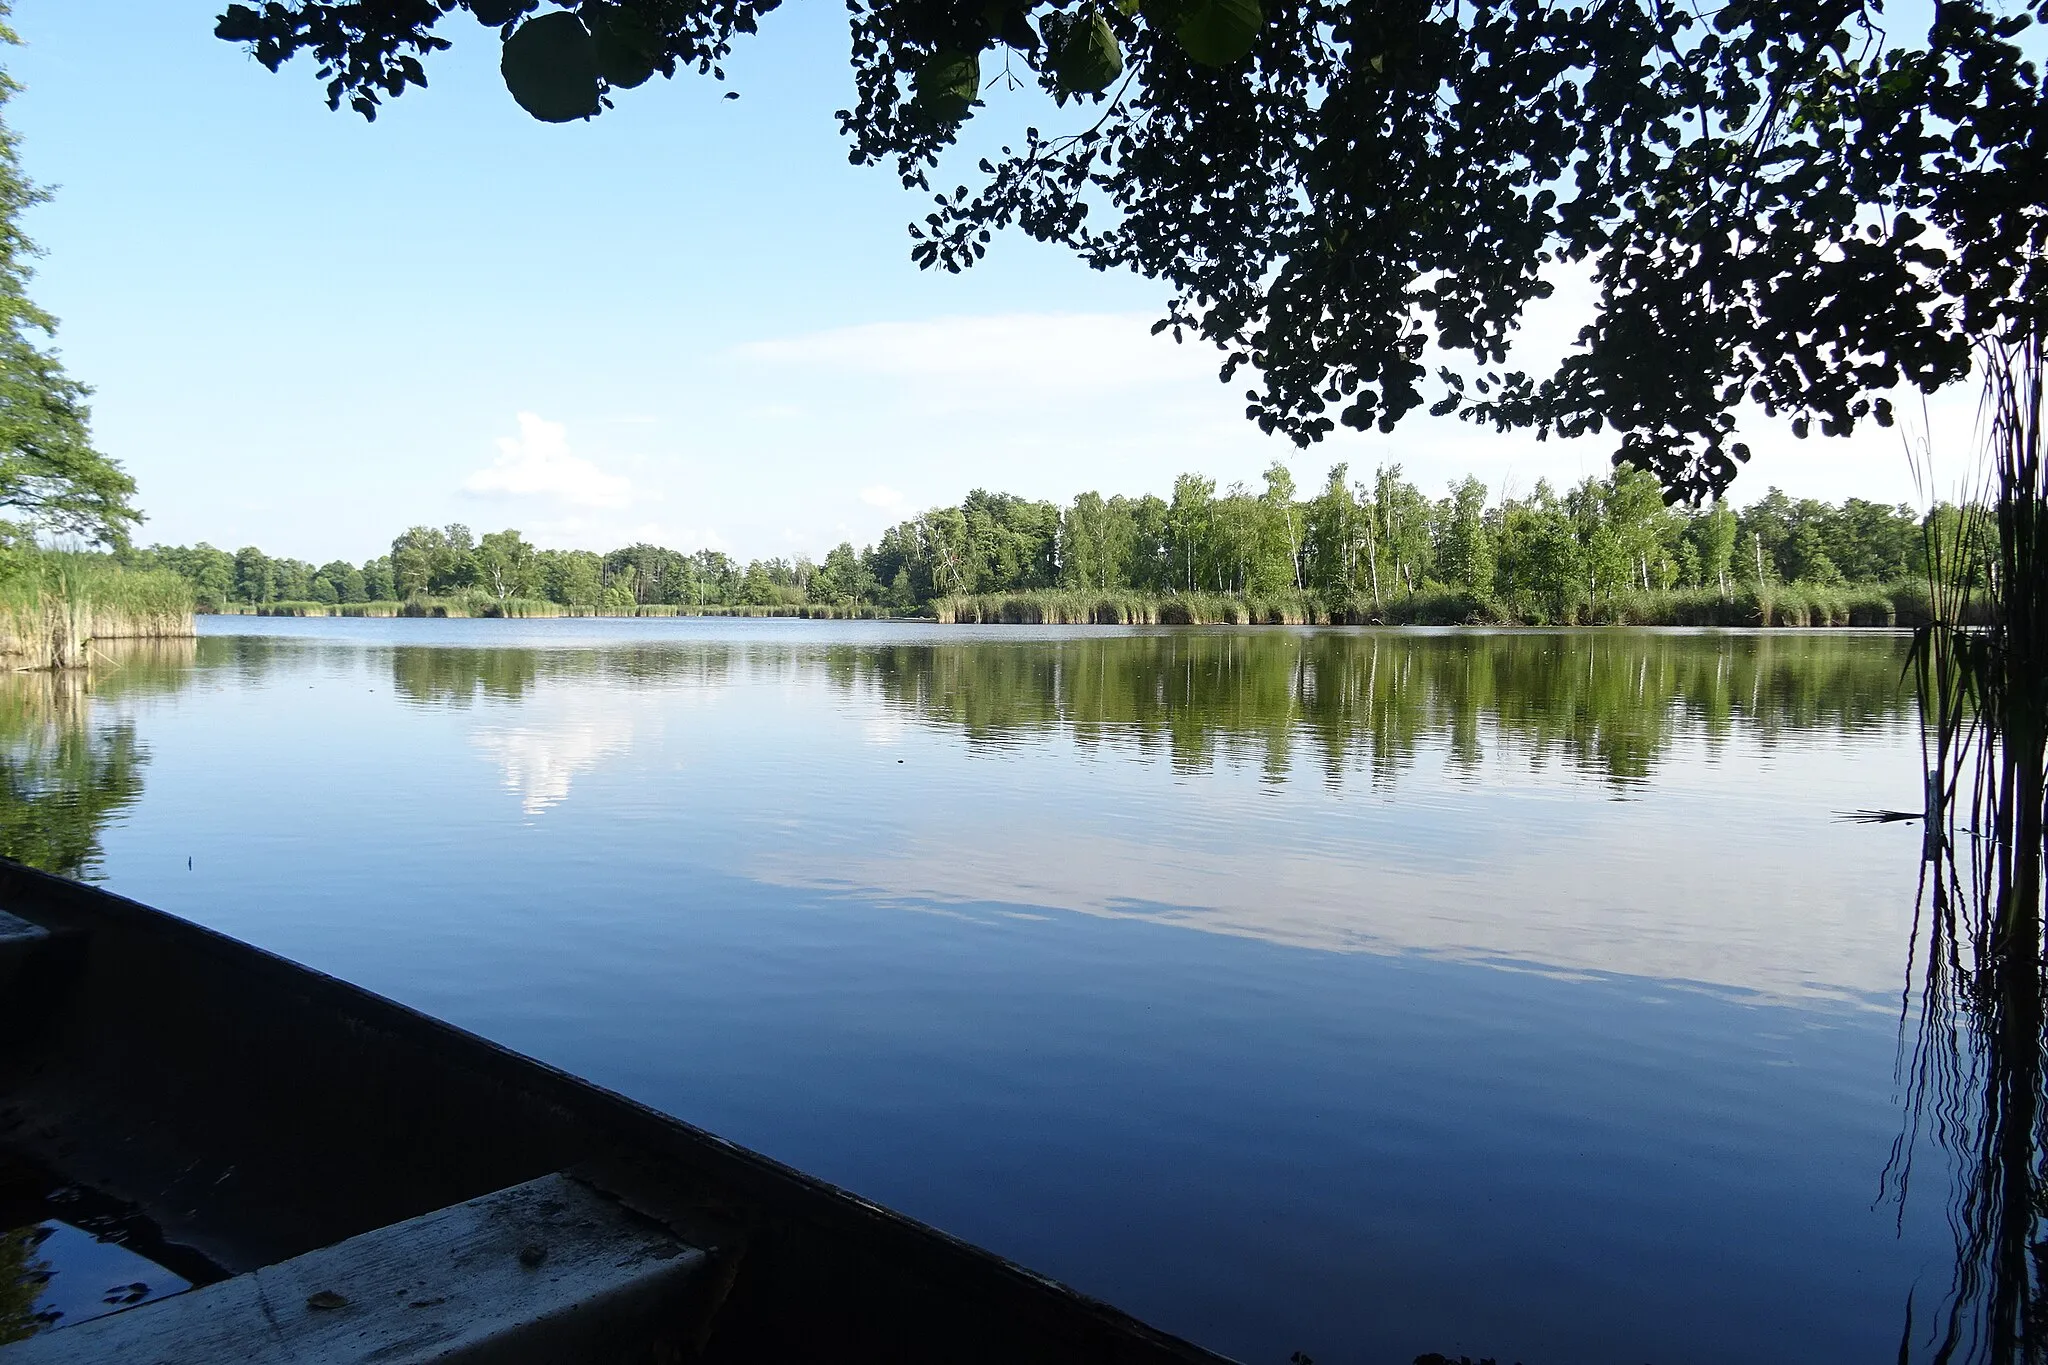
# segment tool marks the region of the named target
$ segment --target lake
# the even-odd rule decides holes
[[[446,1018],[946,1229],[1242,1360],[1404,1364],[1428,1350],[1544,1365],[1894,1359],[1908,1304],[1938,1301],[1953,1263],[1939,1154],[1925,1153],[1903,1208],[1882,1179],[1904,1121],[1897,1070],[1919,860],[1919,826],[1844,823],[1845,810],[1919,806],[1921,750],[1896,634],[1053,629],[739,620],[376,621],[203,618],[196,643],[114,655],[82,683],[16,675],[0,687],[0,834],[12,854],[73,872]]]

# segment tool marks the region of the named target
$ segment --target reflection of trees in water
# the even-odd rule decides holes
[[[1333,782],[1360,768],[1389,783],[1429,744],[1443,743],[1456,770],[1475,771],[1489,746],[1630,782],[1644,779],[1682,730],[1721,744],[1739,727],[1767,744],[1801,730],[1849,732],[1906,717],[1912,706],[1897,642],[1864,637],[1623,633],[1416,634],[1261,630],[977,639],[951,643],[658,642],[635,648],[519,649],[412,647],[385,650],[396,691],[418,705],[469,706],[482,699],[516,703],[549,681],[638,688],[720,687],[731,683],[822,678],[842,693],[866,692],[928,724],[963,731],[971,743],[994,745],[1063,731],[1084,744],[1166,751],[1184,769],[1203,769],[1221,758],[1256,762],[1277,780],[1306,753]],[[241,669],[308,654],[302,643],[225,638],[202,642],[202,666]]]
[[[1268,632],[1192,633],[1069,639],[1054,642],[903,645],[857,652],[836,667],[847,686],[867,675],[890,701],[983,741],[1065,729],[1085,743],[1116,742],[1168,749],[1178,767],[1201,768],[1222,757],[1255,759],[1274,777],[1288,772],[1298,748],[1309,751],[1331,780],[1360,767],[1389,782],[1427,743],[1444,743],[1454,769],[1476,769],[1490,742],[1542,764],[1557,762],[1627,781],[1644,778],[1683,728],[1720,743],[1740,724],[1768,744],[1793,731],[1859,729],[1905,716],[1913,701],[1900,684],[1901,654],[1891,646],[1863,639],[1582,633],[1435,635]]]
[[[97,874],[101,859],[100,838],[108,820],[140,798],[144,758],[131,721],[95,722],[91,699],[175,688],[188,674],[193,653],[190,641],[171,641],[109,651],[105,643],[95,648],[101,656],[90,671],[16,673],[0,676],[0,855],[65,876],[89,878]]]
[[[571,681],[630,687],[720,684],[727,681],[734,651],[725,645],[686,649],[657,646],[637,649],[617,648],[558,650],[425,648],[411,647],[390,651],[393,687],[408,699],[419,704],[467,706],[479,699],[504,702],[519,702],[543,681]]]
[[[0,1231],[0,1345],[25,1340],[41,1331],[47,1324],[36,1315],[36,1306],[48,1273],[48,1267],[37,1254],[45,1232],[39,1225]]]
[[[433,649],[409,648],[392,651],[392,685],[401,696],[420,704],[466,707],[480,698],[513,703],[524,698],[534,685],[540,659],[536,651]]]
[[[199,639],[195,666],[200,674],[225,674],[244,684],[259,684],[282,669],[307,668],[340,672],[365,665],[388,671],[394,690],[407,701],[424,706],[468,707],[481,701],[515,704],[529,698],[540,684],[556,681],[632,687],[723,684],[735,663],[747,655],[761,654],[755,664],[809,657],[815,652],[788,646],[759,649],[706,642],[567,648],[440,646],[365,646],[259,636],[210,636]]]

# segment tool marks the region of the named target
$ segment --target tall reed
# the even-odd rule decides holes
[[[118,639],[161,639],[191,637],[194,633],[194,596],[190,584],[176,574],[160,571],[128,571],[105,556],[31,550],[10,555],[0,586],[0,660],[14,668],[79,668],[89,663],[94,642]]]
[[[1921,698],[1927,767],[1923,895],[1909,972],[1920,971],[1919,1024],[1910,1053],[1902,1058],[1908,1118],[1887,1174],[1904,1199],[1915,1145],[1928,1136],[1944,1146],[1958,1173],[1947,1210],[1956,1245],[1950,1288],[1932,1327],[1916,1335],[1910,1298],[1899,1358],[2019,1365],[2048,1358],[2048,1263],[2042,1256],[2048,1205],[2048,1123],[2042,877],[2044,855],[2044,759],[2048,759],[2048,474],[2042,452],[2044,353],[2039,336],[1982,348],[1991,483],[1990,511],[1967,511],[1944,532],[1929,522],[1929,621],[1918,629],[1911,661]]]

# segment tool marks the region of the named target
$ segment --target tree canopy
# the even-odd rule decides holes
[[[69,376],[47,343],[56,321],[29,299],[30,260],[38,251],[21,226],[22,213],[48,196],[24,177],[18,162],[18,136],[0,121],[0,509],[11,509],[35,529],[79,535],[91,541],[119,545],[140,516],[131,504],[135,483],[116,463],[92,447],[89,429],[88,389]],[[0,111],[20,87],[0,70]],[[16,44],[20,40],[4,22],[8,7],[0,2],[0,44]]]
[[[2024,45],[2048,6],[2004,12],[1985,0],[1938,0],[1924,35],[1888,31],[1879,0],[1729,0],[1716,8],[1643,0],[850,0],[854,102],[839,117],[855,163],[890,165],[934,204],[912,233],[918,264],[958,271],[984,256],[996,231],[1014,226],[1102,268],[1130,268],[1170,286],[1161,328],[1220,346],[1225,381],[1248,372],[1247,416],[1305,446],[1343,425],[1388,430],[1417,408],[1546,435],[1614,434],[1617,459],[1655,472],[1672,499],[1717,493],[1749,454],[1736,429],[1742,404],[1833,435],[1892,418],[1886,394],[1904,384],[1928,391],[1969,374],[1973,346],[2041,331],[2048,153],[2042,75]],[[449,43],[437,26],[460,9],[500,32],[507,86],[534,116],[559,121],[594,116],[655,73],[724,76],[721,62],[775,0],[473,0],[270,0],[226,7],[216,30],[274,69],[300,51],[315,57],[330,100],[373,118],[381,100],[427,83],[423,60]],[[1023,84],[1042,89],[1073,123],[1058,134],[1025,125],[965,183],[932,191],[934,171],[968,118],[997,114]],[[1510,368],[1509,346],[1530,307],[1581,272],[1598,288],[1575,345],[1547,375]]]
[[[476,536],[467,525],[413,526],[360,566],[275,557],[252,545],[233,553],[205,544],[128,551],[129,566],[172,571],[189,581],[202,608],[442,601],[485,612],[545,601],[573,610],[841,607],[891,614],[937,614],[947,601],[995,596],[1105,598],[1229,597],[1327,620],[1570,623],[1703,611],[1716,621],[1782,620],[1763,600],[1802,598],[1781,589],[1884,588],[1861,599],[1871,603],[1926,575],[1927,517],[1853,498],[1836,506],[1771,491],[1739,514],[1723,500],[1704,511],[1666,508],[1653,477],[1628,468],[1559,489],[1541,481],[1521,497],[1465,477],[1434,499],[1391,464],[1358,478],[1341,463],[1314,489],[1298,490],[1285,464],[1275,462],[1258,488],[1183,473],[1166,496],[1080,493],[1066,505],[977,488],[955,506],[933,507],[887,528],[866,548],[843,542],[815,564],[805,557],[740,561],[708,547],[691,553],[643,542],[609,551],[538,549],[513,528]],[[1965,522],[1988,535],[1983,518],[1946,504],[1930,514],[1947,544]]]

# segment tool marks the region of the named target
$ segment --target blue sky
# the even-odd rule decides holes
[[[517,111],[496,74],[496,37],[460,13],[443,22],[456,47],[429,66],[432,87],[387,104],[376,124],[328,111],[305,61],[274,76],[211,34],[215,0],[17,0],[14,23],[28,44],[4,57],[27,88],[10,109],[31,175],[59,191],[28,223],[45,249],[35,293],[63,321],[59,341],[71,371],[94,387],[98,443],[138,477],[148,541],[248,544],[317,561],[375,555],[407,524],[462,521],[481,531],[517,525],[542,545],[604,549],[636,538],[751,556],[821,552],[980,485],[1064,501],[1077,491],[1164,492],[1184,469],[1251,483],[1277,457],[1307,486],[1339,459],[1360,471],[1395,460],[1429,493],[1467,471],[1516,491],[1605,469],[1605,442],[1547,443],[1422,418],[1388,437],[1348,435],[1303,453],[1248,426],[1238,393],[1215,382],[1215,354],[1147,335],[1165,294],[1139,278],[1099,274],[1014,234],[961,277],[916,270],[904,225],[924,209],[887,171],[849,167],[832,112],[851,100],[842,6],[792,3],[735,53],[727,88],[697,78],[650,82],[593,123],[541,126]],[[1913,486],[1898,432],[1802,443],[1759,418],[1738,502],[1775,483],[1799,495],[1912,500]],[[1967,392],[1938,399],[1932,417],[1947,476],[1960,476],[1975,404]],[[1019,94],[994,94],[978,120],[984,137],[1066,117]],[[1570,324],[1538,318],[1531,345],[1556,346]]]

